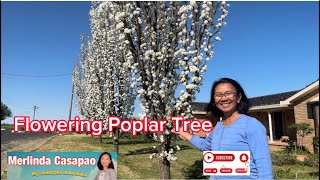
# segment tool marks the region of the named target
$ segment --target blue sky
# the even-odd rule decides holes
[[[235,79],[241,83],[249,97],[259,96],[301,89],[319,78],[319,2],[230,2],[229,14],[225,21],[229,24],[222,31],[221,37],[222,41],[215,44],[215,51],[214,60],[208,63],[208,71],[204,74],[205,78],[201,91],[197,96],[197,102],[208,102],[212,83],[220,77],[229,77]],[[90,7],[90,2],[1,2],[1,101],[8,105],[14,115],[26,115],[33,116],[33,105],[40,107],[35,119],[67,119],[69,108],[71,89],[71,74],[75,61],[79,55],[80,43],[80,34],[89,35],[89,19],[88,14]],[[51,77],[29,77],[9,76],[2,73],[33,75],[53,75],[70,73],[70,75]],[[13,122],[12,117],[2,122]],[[74,108],[72,116],[78,114]]]

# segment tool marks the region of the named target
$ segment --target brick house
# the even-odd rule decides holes
[[[303,145],[311,152],[313,152],[313,137],[319,137],[319,79],[300,90],[293,91],[257,97],[249,98],[249,100],[251,103],[251,107],[249,110],[249,115],[254,117],[258,119],[266,128],[270,143],[274,143],[274,140],[278,140],[286,136],[293,140],[299,140],[300,136],[297,136],[293,130],[288,128],[289,125],[294,124],[302,123],[303,122],[308,123],[313,130],[312,133],[304,137],[303,141]],[[212,115],[205,112],[205,108],[208,103],[199,103],[195,102],[191,104],[195,119],[213,119]],[[203,136],[203,133],[198,135]]]

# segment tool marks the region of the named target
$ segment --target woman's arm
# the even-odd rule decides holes
[[[205,139],[200,138],[187,132],[183,132],[181,127],[179,130],[179,132],[171,131],[174,133],[179,135],[183,138],[187,140],[194,146],[202,151],[210,151],[211,149],[211,134]]]
[[[250,150],[250,152],[253,158],[253,162],[254,162],[257,168],[258,172],[258,179],[273,179],[273,175],[272,164],[269,148],[266,131],[265,127],[257,120],[250,119],[248,122],[247,133],[247,139]]]

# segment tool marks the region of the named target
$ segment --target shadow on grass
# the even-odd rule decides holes
[[[151,147],[152,148],[144,148],[133,151],[129,151],[126,155],[127,156],[134,155],[143,154],[147,154],[156,153],[157,151],[157,150]]]
[[[308,173],[310,176],[315,177],[319,177],[319,171],[317,172],[312,172]]]
[[[183,174],[185,178],[186,179],[209,179],[209,176],[204,176],[203,173],[203,161],[201,160],[196,160],[191,166],[184,168],[183,168],[182,172],[183,170]]]
[[[148,154],[157,153],[157,150],[151,147],[149,148],[144,148],[132,151],[130,151],[125,155],[127,156],[141,154]],[[180,147],[180,151],[184,150],[193,149],[190,146],[184,145],[179,145]]]
[[[119,145],[123,145],[138,144],[145,144],[152,143],[155,141],[147,141],[137,140],[121,141],[120,139]],[[106,142],[106,144],[112,144],[115,142]]]

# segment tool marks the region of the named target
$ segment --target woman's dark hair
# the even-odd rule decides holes
[[[114,169],[114,165],[112,159],[111,154],[107,152],[103,152],[100,156],[98,161],[97,166],[99,170],[103,170],[103,165],[102,167],[101,160],[102,156],[106,154],[110,156],[109,157],[111,161],[108,167],[108,169]]]
[[[223,116],[223,112],[216,107],[214,98],[215,90],[216,86],[222,83],[228,83],[234,86],[236,90],[236,94],[239,95],[241,94],[242,99],[241,97],[240,103],[237,104],[237,109],[238,113],[243,114],[247,114],[250,104],[248,99],[243,89],[240,84],[236,81],[232,79],[228,78],[221,78],[213,83],[211,92],[211,96],[210,101],[206,109],[207,112],[211,112],[212,113],[214,117],[221,117]]]

